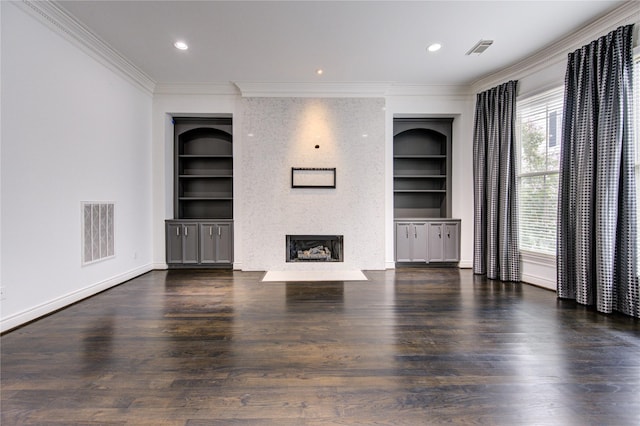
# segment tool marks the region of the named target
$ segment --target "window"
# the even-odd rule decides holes
[[[635,166],[636,188],[636,196],[637,210],[638,230],[638,241],[637,248],[640,248],[640,46],[635,48],[634,53],[635,66],[634,73],[634,120],[636,125],[635,132],[635,147],[636,151]],[[640,272],[640,254],[639,252],[638,261],[638,269]]]
[[[560,153],[562,133],[563,87],[517,102],[518,179],[519,199],[519,230],[520,250],[551,255],[556,254],[557,207]]]

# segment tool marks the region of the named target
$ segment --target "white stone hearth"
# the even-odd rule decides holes
[[[310,281],[314,282],[323,281],[368,281],[368,279],[361,270],[348,270],[346,271],[267,271],[261,281],[264,282],[293,282]]]

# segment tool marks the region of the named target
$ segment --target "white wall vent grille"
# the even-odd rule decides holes
[[[82,225],[83,251],[82,261],[83,265],[92,263],[115,256],[114,245],[114,203],[110,202],[102,203],[86,202],[82,202],[82,213],[83,221]]]

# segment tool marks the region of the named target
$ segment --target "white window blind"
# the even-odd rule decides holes
[[[635,165],[636,189],[636,200],[637,208],[640,209],[640,47],[636,47],[634,51],[635,66],[634,75],[634,120],[636,125],[634,137],[635,137],[636,158]],[[638,235],[638,240],[637,249],[640,248],[640,211],[638,211],[637,214],[638,225],[637,223]],[[638,257],[638,268],[640,271],[640,254]]]
[[[521,250],[554,255],[556,254],[557,207],[562,120],[563,98],[563,87],[517,102],[518,179],[519,191],[519,237]]]

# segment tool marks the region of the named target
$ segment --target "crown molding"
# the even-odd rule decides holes
[[[92,31],[70,14],[54,1],[44,1],[22,0],[13,3],[29,14],[33,16],[99,62],[127,79],[149,94],[154,93],[155,81],[121,54],[96,35]]]
[[[495,86],[509,80],[524,78],[543,69],[566,60],[569,53],[623,25],[640,22],[640,2],[636,0],[626,2],[606,15],[588,24],[564,38],[550,45],[525,59],[499,71],[475,81],[471,85],[472,92],[477,93]],[[636,35],[638,30],[636,27]]]
[[[380,82],[364,83],[360,82],[342,83],[327,83],[261,82],[234,82],[240,91],[242,97],[384,97],[391,83],[385,82]]]
[[[388,96],[418,96],[441,97],[449,99],[457,99],[466,100],[474,94],[471,90],[470,86],[458,85],[439,85],[417,84],[395,84],[390,86],[386,94]]]
[[[239,95],[240,93],[236,85],[232,83],[157,83],[155,86],[154,94],[183,95]]]
[[[473,94],[469,86],[443,85],[403,84],[396,84],[389,82],[379,82],[323,83],[299,83],[250,82],[234,82],[242,97],[375,97],[398,96],[420,96],[441,97],[449,99],[456,99],[467,100],[469,96]]]

